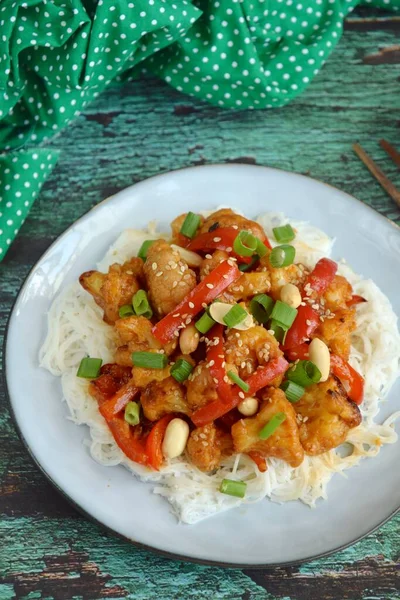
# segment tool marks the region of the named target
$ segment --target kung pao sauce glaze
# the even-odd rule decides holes
[[[291,225],[276,228],[273,233],[279,245],[272,248],[262,226],[227,209],[221,209],[206,218],[190,213],[179,216],[173,221],[171,243],[162,239],[145,241],[138,255],[123,264],[112,264],[107,273],[90,271],[81,275],[80,282],[104,312],[104,321],[115,330],[116,347],[114,363],[101,366],[101,360],[91,357],[82,360],[78,375],[90,379],[89,389],[120,448],[131,460],[157,470],[168,460],[184,453],[187,460],[202,471],[214,471],[225,457],[238,453],[248,454],[262,472],[267,470],[267,457],[279,458],[295,468],[301,464],[305,455],[319,455],[345,442],[349,430],[361,424],[361,415],[358,406],[363,400],[363,378],[348,364],[351,334],[356,326],[354,305],[365,300],[353,294],[351,284],[337,273],[337,264],[326,258],[319,260],[312,271],[295,262],[295,248],[289,243],[296,237]],[[241,496],[241,490],[227,488],[220,491]]]

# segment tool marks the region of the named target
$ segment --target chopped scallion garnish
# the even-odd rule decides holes
[[[178,359],[172,367],[171,366],[170,373],[173,378],[180,383],[183,383],[189,376],[193,369],[193,366],[189,362],[184,359]]]
[[[258,255],[254,255],[251,260],[251,262],[247,264],[245,263],[238,265],[238,267],[241,272],[245,272],[251,269],[254,265],[259,259],[259,257]]]
[[[301,360],[290,367],[286,373],[286,378],[291,381],[301,386],[306,387],[310,386],[315,383],[319,382],[321,378],[321,372],[315,364],[308,360]]]
[[[236,303],[226,314],[223,318],[224,323],[230,328],[232,328],[244,321],[248,315],[247,311],[243,307]]]
[[[98,377],[100,373],[100,369],[103,362],[101,358],[94,358],[86,357],[81,360],[77,373],[77,377],[85,378],[90,379],[94,379]]]
[[[266,255],[267,251],[267,248],[263,242],[258,238],[256,238],[257,240],[257,246],[256,251],[259,258],[260,256],[260,258]]]
[[[248,392],[250,388],[249,384],[248,384],[237,375],[234,371],[231,370],[227,372],[228,377],[236,384],[245,392]]]
[[[280,324],[283,329],[289,329],[293,323],[297,315],[297,310],[285,303],[279,300],[277,300],[270,315],[273,320]]]
[[[183,235],[191,239],[195,236],[200,224],[201,220],[200,216],[192,212],[188,212],[179,232]]]
[[[250,303],[250,310],[255,319],[260,323],[265,324],[269,320],[273,307],[274,303],[273,299],[265,294],[259,294],[252,299]]]
[[[146,368],[158,369],[162,369],[166,367],[168,363],[168,359],[166,355],[157,353],[141,351],[136,351],[131,355],[134,366]]]
[[[214,326],[216,322],[211,318],[207,312],[205,312],[200,319],[198,319],[196,323],[195,321],[195,326],[197,330],[201,333],[205,334],[206,333]]]
[[[290,224],[274,228],[273,229],[273,233],[275,238],[277,242],[282,243],[287,243],[292,241],[295,237],[295,233]]]
[[[286,397],[290,402],[295,403],[301,398],[305,391],[304,387],[292,381],[287,380],[282,383],[280,387],[285,393]]]
[[[140,248],[138,253],[138,257],[145,261],[146,260],[148,251],[150,247],[154,242],[156,240],[147,240],[143,242]]]
[[[273,331],[274,332],[274,336],[279,343],[283,343],[285,339],[287,333],[287,329],[283,328],[282,327],[277,321],[273,320],[271,320],[269,324],[269,329]]]
[[[261,430],[259,433],[259,439],[265,440],[269,438],[286,419],[286,413],[280,412],[274,415],[269,421]]]
[[[234,496],[240,498],[244,498],[246,492],[247,484],[242,481],[235,481],[227,479],[223,479],[220,486],[220,492],[229,495]]]
[[[283,244],[285,245],[276,246],[271,252],[269,256],[269,261],[272,267],[275,268],[285,267],[290,265],[293,263],[295,256],[295,248],[291,245]]]
[[[153,312],[149,303],[146,292],[144,290],[140,290],[134,294],[132,301],[134,311],[137,316],[143,316],[149,320],[153,316]]]
[[[250,257],[257,252],[257,239],[252,233],[243,230],[239,232],[233,243],[233,249],[236,254],[240,256]]]
[[[130,425],[134,426],[138,424],[140,421],[140,417],[139,415],[140,411],[140,407],[138,403],[130,401],[126,406],[124,414],[125,421],[127,421]]]
[[[120,307],[119,312],[119,317],[121,318],[125,318],[131,316],[132,316],[135,314],[132,305],[124,305]]]

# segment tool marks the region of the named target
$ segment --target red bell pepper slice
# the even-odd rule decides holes
[[[362,403],[364,395],[364,379],[349,363],[339,356],[331,353],[330,362],[332,373],[339,378],[345,387],[349,398],[358,405]]]
[[[305,292],[310,289],[319,296],[323,295],[335,277],[338,267],[337,263],[327,258],[321,258],[316,264],[312,272],[308,275],[303,288]]]
[[[217,393],[221,400],[229,403],[232,395],[232,385],[226,381],[226,376],[224,346],[224,340],[223,336],[224,326],[220,324],[216,324],[207,334],[207,338],[211,341],[207,348],[206,360],[207,366],[212,377],[216,384]]]
[[[237,385],[232,386],[232,394],[229,402],[219,399],[210,403],[194,412],[191,418],[194,424],[198,427],[205,425],[212,422],[221,417],[235,407],[241,402],[243,393]],[[258,368],[245,382],[250,386],[246,396],[251,396],[274,380],[278,376],[284,373],[290,365],[282,356],[278,358],[273,359],[266,365]]]
[[[303,360],[308,360],[309,358],[309,348],[308,344],[304,343],[298,346],[285,350],[285,355],[290,361]]]
[[[347,306],[351,307],[352,306],[362,303],[367,302],[367,300],[361,296],[359,295],[353,295],[351,299],[347,302]]]
[[[135,387],[132,381],[130,381],[122,386],[111,398],[100,405],[99,408],[100,412],[104,418],[108,421],[110,420],[122,410],[125,408],[128,402],[132,401],[139,392],[139,388]]]
[[[148,458],[148,462],[155,470],[159,470],[163,462],[162,443],[168,424],[174,417],[173,415],[169,414],[163,417],[154,425],[149,434],[146,441],[146,450]]]
[[[177,334],[179,329],[188,325],[187,321],[197,315],[204,308],[203,305],[208,304],[216,298],[232,283],[242,275],[236,264],[228,260],[222,262],[205,277],[184,299],[178,306],[155,325],[152,330],[153,335],[164,345],[169,341]]]
[[[116,443],[127,457],[133,461],[147,466],[148,460],[143,441],[138,438],[134,428],[131,427],[125,420],[123,415],[119,414],[112,415],[112,410],[106,410],[104,416]],[[109,399],[103,394],[99,393],[99,388],[95,385],[93,386],[92,393],[98,401],[100,411],[103,415],[102,407],[113,401],[115,396]],[[108,374],[104,374],[97,380],[91,383],[91,385],[98,383],[100,379],[105,378],[111,378],[112,376]],[[125,387],[125,384],[121,389],[122,391]],[[109,381],[104,379],[104,383]],[[113,402],[114,406],[117,403]]]
[[[148,459],[144,443],[135,434],[134,428],[131,427],[125,420],[123,415],[117,415],[107,422],[113,436],[117,444],[127,457],[133,461],[140,464],[147,465],[148,463]]]
[[[283,347],[285,351],[301,345],[308,339],[318,326],[320,322],[319,315],[307,304],[304,306],[300,305],[297,310],[298,310],[296,317],[292,325],[288,331],[286,337]]]
[[[260,472],[266,472],[267,470],[267,463],[265,457],[264,457],[259,453],[255,451],[250,451],[252,452],[248,452],[248,456],[255,462]]]

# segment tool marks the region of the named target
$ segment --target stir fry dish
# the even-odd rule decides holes
[[[205,218],[191,212],[179,216],[171,223],[172,235],[169,243],[163,239],[145,241],[137,255],[123,264],[113,264],[106,273],[91,271],[81,274],[79,282],[103,310],[103,319],[115,333],[115,354],[113,363],[103,364],[101,358],[87,357],[82,359],[76,376],[89,379],[89,393],[95,400],[118,446],[128,458],[151,469],[158,470],[179,456],[203,472],[215,471],[226,457],[240,453],[248,455],[262,473],[267,470],[267,458],[281,459],[295,469],[303,462],[305,455],[316,456],[335,448],[345,442],[350,430],[361,423],[360,405],[363,400],[364,379],[349,363],[351,333],[356,329],[355,306],[365,301],[363,297],[355,295],[349,282],[337,273],[338,264],[327,258],[320,259],[311,271],[297,261],[293,241],[297,233],[289,224],[275,228],[273,245],[259,224],[228,209],[221,209]],[[223,493],[242,498],[246,495],[246,482],[224,479],[219,490]]]

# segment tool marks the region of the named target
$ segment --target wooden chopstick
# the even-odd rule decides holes
[[[400,209],[400,192],[392,183],[386,176],[383,172],[372,159],[358,143],[354,143],[352,147],[355,152],[360,159],[385,190],[399,207]]]
[[[380,146],[383,148],[393,161],[399,169],[400,167],[400,153],[388,142],[384,139],[381,139],[379,142]]]

